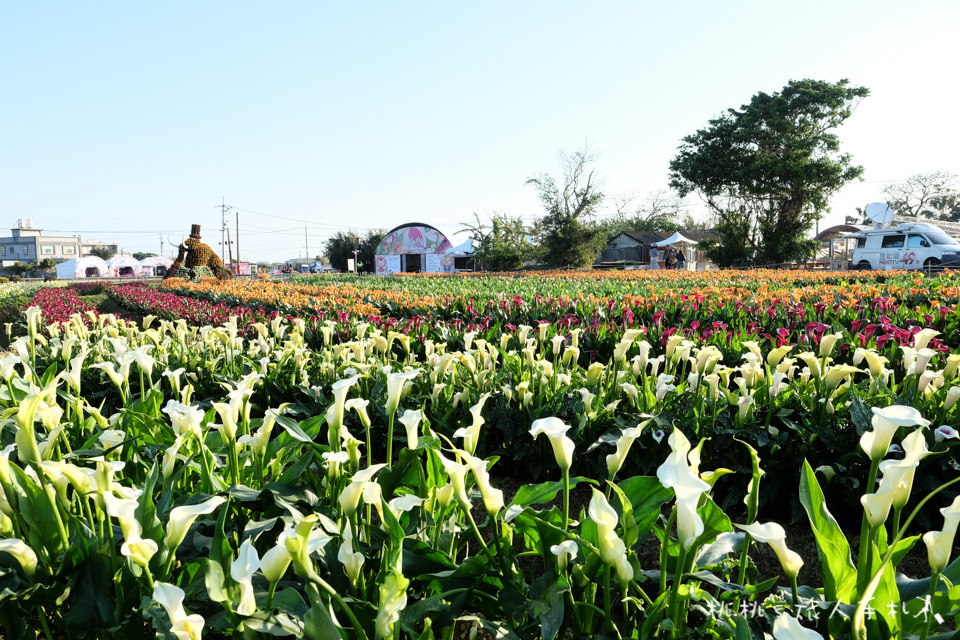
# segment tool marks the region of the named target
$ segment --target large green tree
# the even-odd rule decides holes
[[[354,231],[339,232],[327,240],[324,246],[324,252],[332,267],[341,271],[346,271],[348,266],[348,259],[354,258],[354,250],[359,250],[358,259],[358,270],[365,271],[371,271],[375,262],[375,250],[387,231],[380,229],[374,229],[368,231],[365,235],[361,235]]]
[[[587,144],[581,149],[569,154],[561,154],[562,177],[559,184],[551,175],[543,174],[529,178],[526,183],[535,187],[546,212],[545,216],[537,220],[533,230],[539,245],[539,259],[546,265],[552,267],[577,266],[589,266],[606,243],[605,230],[595,223],[594,217],[605,197],[599,188],[598,179],[592,166],[596,157]]]
[[[814,224],[828,211],[829,197],[843,186],[862,175],[863,167],[852,165],[850,155],[841,153],[839,139],[833,131],[852,115],[853,109],[869,92],[868,88],[851,86],[846,79],[835,83],[807,79],[789,82],[780,92],[755,94],[749,103],[709,121],[708,126],[685,138],[670,166],[670,184],[683,196],[696,191],[716,215],[720,242],[706,245],[708,256],[723,267],[753,261],[757,264],[780,263],[811,256],[819,244],[807,237]]]
[[[521,268],[533,255],[533,246],[528,239],[528,231],[520,217],[512,217],[502,213],[495,213],[491,215],[489,224],[481,221],[480,216],[475,213],[476,221],[473,225],[462,223],[473,241],[475,250],[474,258],[478,266],[488,271],[509,271]]]

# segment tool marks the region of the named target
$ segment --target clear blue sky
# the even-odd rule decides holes
[[[557,151],[577,149],[586,139],[600,155],[597,165],[608,195],[645,194],[667,186],[668,164],[681,140],[729,107],[738,107],[759,91],[778,91],[791,79],[849,80],[873,91],[839,132],[845,151],[866,168],[865,180],[836,195],[827,225],[880,196],[884,184],[925,170],[960,172],[957,75],[960,4],[957,0],[762,2],[383,2],[347,3],[203,1],[188,2],[8,2],[0,4],[0,60],[4,93],[0,105],[0,229],[26,218],[49,233],[82,233],[84,237],[117,241],[127,252],[160,250],[160,236],[179,242],[193,223],[202,223],[206,242],[218,249],[221,198],[239,214],[242,258],[256,261],[281,260],[303,254],[306,234],[311,255],[337,230],[387,228],[413,220],[433,224],[452,235],[466,221],[498,211],[533,219],[542,212],[535,192],[523,182],[534,173],[558,173]]]

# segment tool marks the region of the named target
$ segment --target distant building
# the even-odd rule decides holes
[[[613,265],[617,263],[630,262],[643,264],[650,262],[650,249],[652,245],[668,238],[672,234],[664,232],[648,232],[624,231],[609,241],[607,247],[601,252],[596,261],[595,266]],[[695,246],[683,246],[687,269],[702,268],[708,264],[704,253]],[[680,234],[697,243],[707,239],[720,239],[714,230],[680,230]]]
[[[66,236],[44,236],[42,230],[33,227],[31,219],[18,219],[16,227],[11,229],[11,237],[0,237],[0,266],[9,266],[17,262],[28,264],[36,264],[45,259],[50,258],[57,262],[78,258],[87,255],[96,247],[104,247],[113,252],[118,253],[118,244],[94,241],[84,241],[80,235]]]
[[[375,250],[375,272],[379,275],[402,272],[415,273],[451,273],[455,271],[455,254],[451,252],[453,246],[443,233],[430,225],[419,223],[407,223],[394,228],[385,235]]]

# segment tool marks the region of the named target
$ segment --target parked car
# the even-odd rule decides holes
[[[853,251],[851,265],[854,269],[931,269],[949,266],[960,267],[960,243],[937,226],[925,223],[908,223],[892,227],[884,227],[865,230],[851,236],[857,238],[857,244]]]

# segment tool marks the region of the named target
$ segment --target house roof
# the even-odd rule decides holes
[[[641,244],[650,245],[668,238],[672,234],[663,232],[624,231],[621,233]],[[706,239],[720,239],[714,230],[706,230],[692,229],[690,230],[680,230],[679,233],[689,239],[695,242],[700,242]]]
[[[625,235],[641,244],[646,244],[648,245],[661,240],[666,236],[657,233],[633,231],[623,231],[622,234]]]
[[[704,240],[711,239],[719,240],[719,236],[714,229],[707,230],[695,229],[683,229],[679,231],[679,233],[689,239],[698,243]]]

